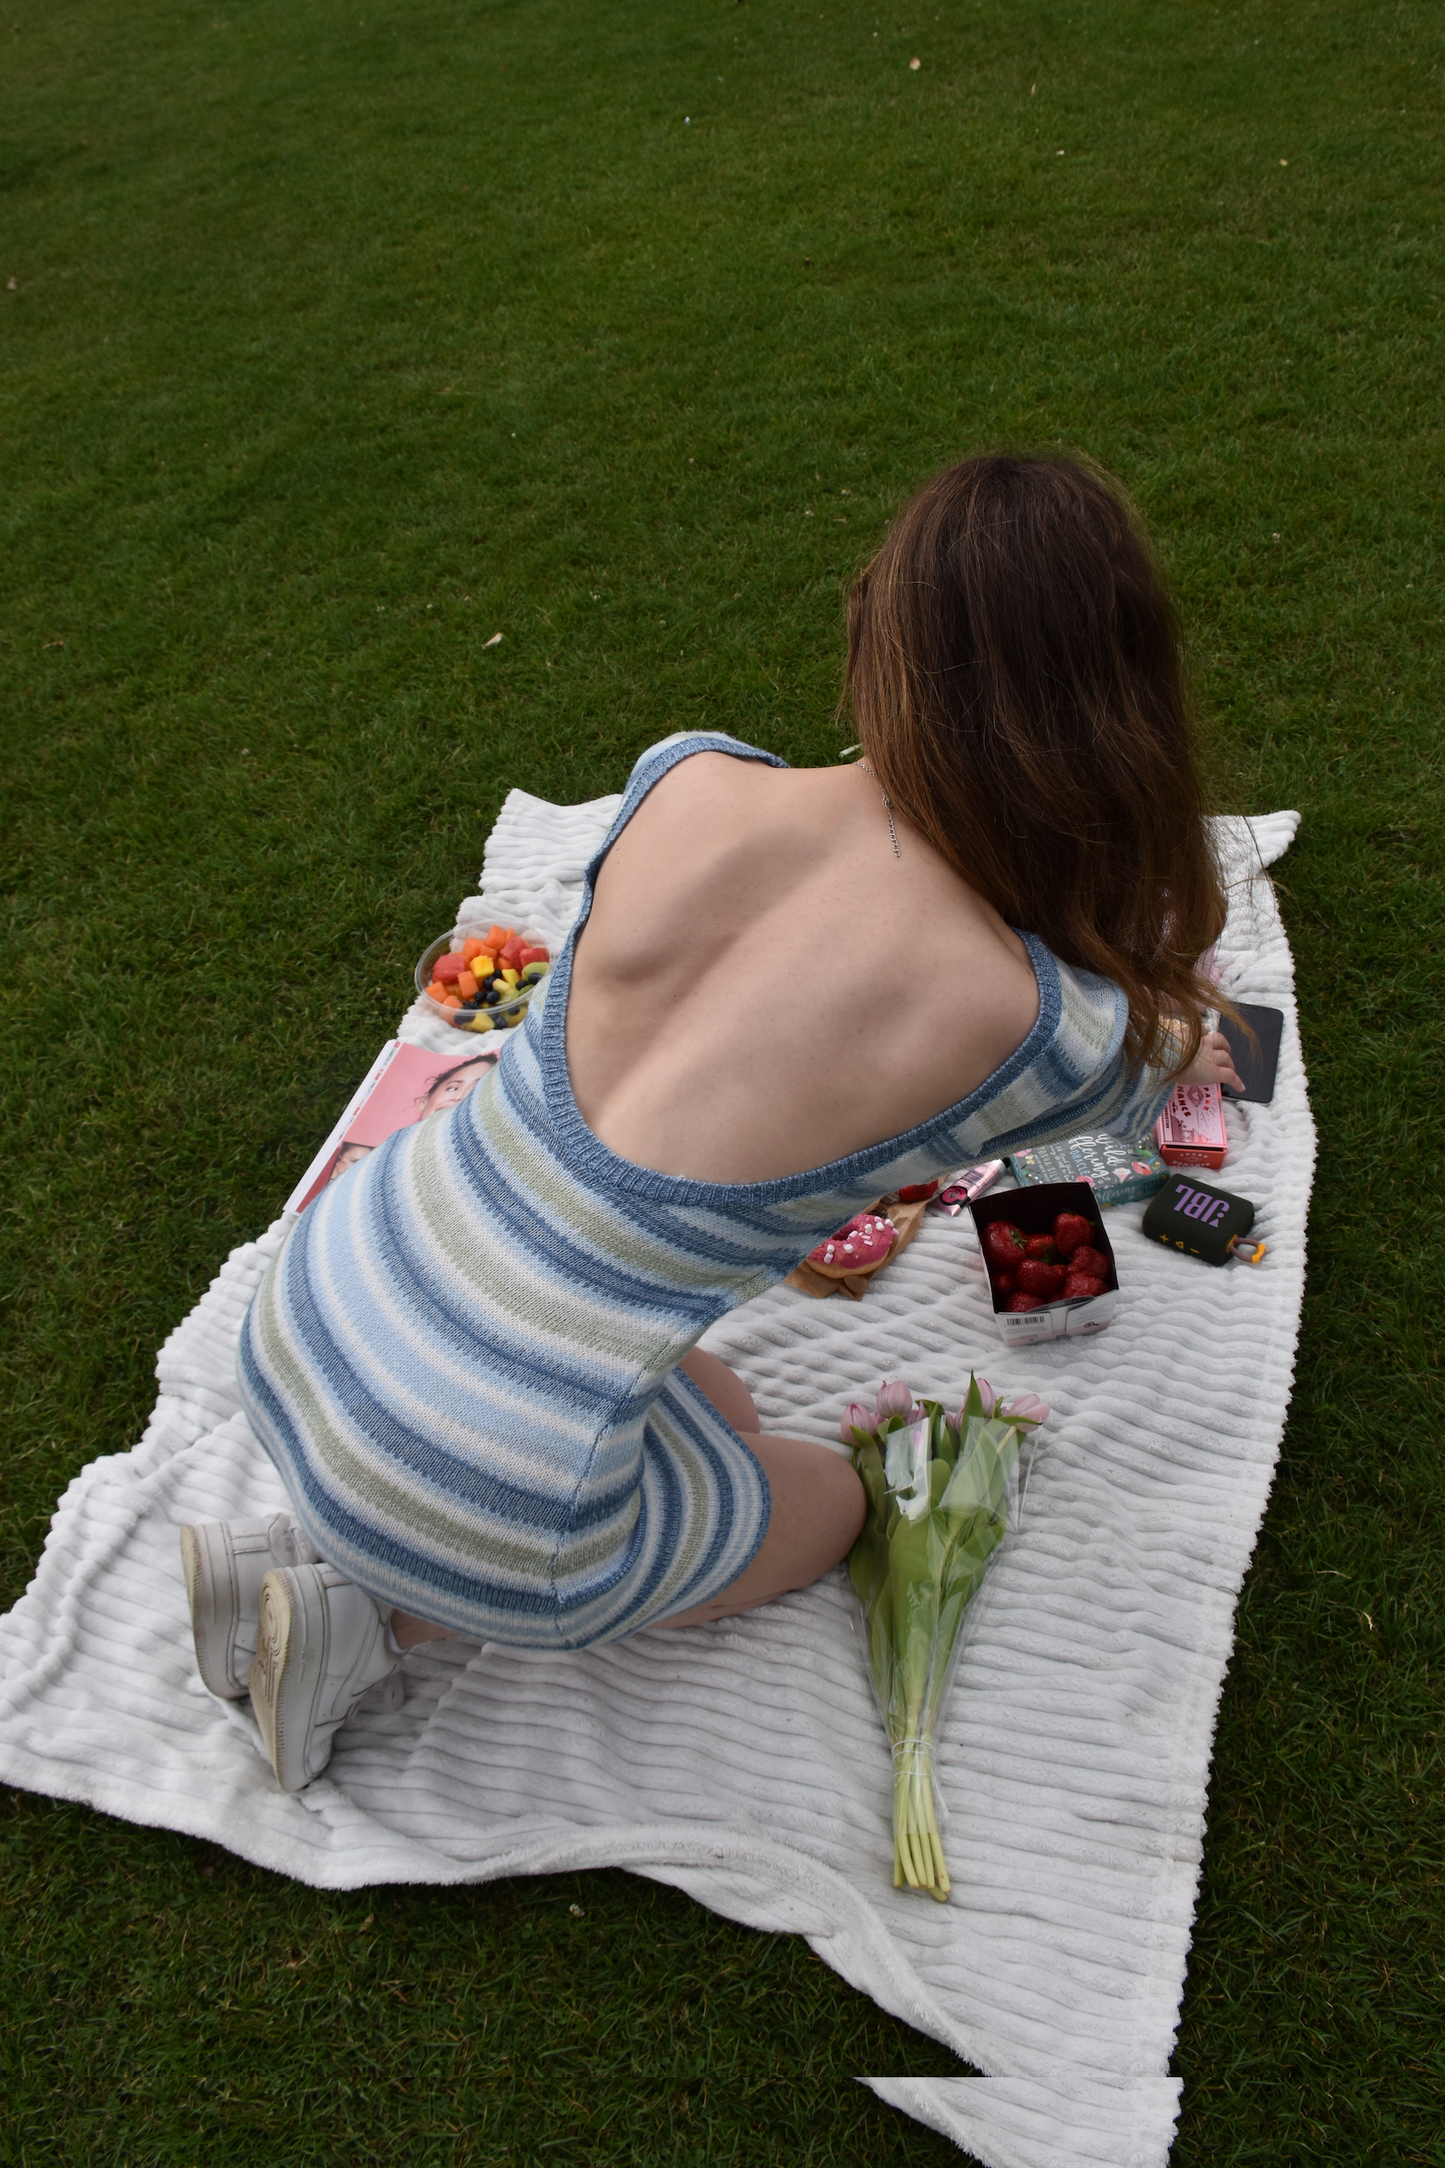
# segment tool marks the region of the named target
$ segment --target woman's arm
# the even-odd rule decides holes
[[[1242,1092],[1246,1086],[1234,1067],[1228,1040],[1222,1032],[1214,1031],[1203,1034],[1198,1055],[1178,1081],[1187,1084],[1220,1085]]]

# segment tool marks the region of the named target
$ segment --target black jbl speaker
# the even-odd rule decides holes
[[[1172,1170],[1164,1184],[1150,1202],[1142,1222],[1144,1234],[1167,1245],[1216,1265],[1224,1265],[1232,1243],[1250,1232],[1256,1209],[1251,1201],[1197,1181],[1191,1170]]]

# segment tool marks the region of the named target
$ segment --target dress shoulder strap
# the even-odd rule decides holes
[[[590,878],[654,784],[683,760],[703,752],[716,752],[781,768],[789,764],[779,756],[736,739],[722,732],[677,732],[646,749],[635,762],[616,817],[588,872]]]

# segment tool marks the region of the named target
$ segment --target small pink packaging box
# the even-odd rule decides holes
[[[1161,1157],[1171,1166],[1195,1166],[1216,1170],[1223,1165],[1228,1146],[1221,1088],[1217,1085],[1187,1084],[1177,1084],[1155,1126],[1155,1137]]]

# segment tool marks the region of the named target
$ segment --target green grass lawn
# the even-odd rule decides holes
[[[1122,475],[1151,520],[1181,595],[1222,804],[1303,809],[1301,841],[1281,869],[1322,1148],[1297,1394],[1270,1513],[1244,1599],[1218,1737],[1205,1872],[1176,2066],[1187,2082],[1176,2164],[1442,2163],[1441,1430],[1440,620],[1442,17],[1421,3],[961,0],[948,10],[753,0],[251,0],[18,0],[0,23],[0,405],[3,409],[5,776],[2,1600],[23,1590],[58,1493],[83,1462],[135,1439],[152,1402],[154,1351],[234,1245],[266,1224],[404,1002],[412,960],[468,889],[507,788],[570,800],[618,787],[636,750],[671,728],[707,721],[813,762],[833,754],[843,584],[910,486],[967,448],[1081,445]],[[951,2056],[874,2011],[791,1939],[755,1936],[620,1873],[457,1890],[318,1895],[188,1841],[15,1793],[4,1798],[0,2157],[32,2168],[408,2162],[453,2168],[942,2163],[960,2156],[853,2084],[854,2072],[955,2072]]]

